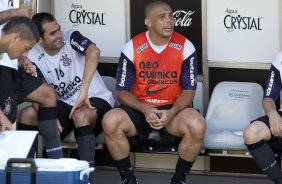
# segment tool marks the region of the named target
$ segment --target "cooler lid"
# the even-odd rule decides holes
[[[38,159],[34,159],[37,167],[38,167],[38,171],[79,171],[84,170],[89,168],[89,165],[87,161],[84,161],[71,158],[52,159],[36,158]]]
[[[29,152],[38,133],[37,131],[15,131],[12,130],[8,131],[0,132],[0,167],[5,167],[7,162],[9,158],[25,158],[27,157]]]

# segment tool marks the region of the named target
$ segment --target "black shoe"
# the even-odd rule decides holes
[[[123,180],[120,184],[139,184],[136,178],[136,180],[132,180],[127,179]]]

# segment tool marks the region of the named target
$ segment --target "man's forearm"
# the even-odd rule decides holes
[[[30,19],[31,15],[31,12],[32,14],[31,8],[27,7],[19,7],[21,8],[10,9],[5,11],[1,11],[0,14],[0,24],[3,24],[8,21],[16,17],[20,16],[29,17]]]
[[[262,102],[262,105],[264,110],[266,114],[267,115],[268,115],[273,112],[276,112],[276,106],[274,101],[272,100],[274,99],[268,98],[264,98]]]
[[[13,9],[9,9],[11,10],[8,10],[0,12],[0,24],[3,24],[8,21],[17,16],[17,12]]]
[[[181,95],[177,98],[171,110],[174,113],[172,114],[176,114],[185,108],[190,107],[188,106],[192,106],[194,95],[195,97],[195,91],[193,90],[184,90]]]
[[[92,80],[94,74],[96,70],[97,69],[100,52],[98,48],[94,45],[90,45],[86,52],[85,63],[83,77],[82,81],[81,92],[85,92],[87,95],[89,87]]]
[[[118,91],[117,93],[118,99],[120,103],[128,106],[134,109],[143,113],[144,115],[145,113],[148,109],[148,108],[152,108],[150,106],[144,103],[139,101],[131,92],[124,90],[122,91]]]

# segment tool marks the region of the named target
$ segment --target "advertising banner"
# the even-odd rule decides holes
[[[194,45],[196,49],[198,58],[198,73],[202,75],[202,29],[201,6],[201,0],[163,0],[172,6],[173,13],[175,24],[175,31],[187,37]],[[130,12],[131,38],[141,32],[148,30],[147,29],[144,23],[144,9],[146,5],[153,1],[149,0],[130,0]]]
[[[126,42],[126,7],[125,0],[82,0],[65,0],[61,1],[57,0],[54,2],[55,16],[61,26],[63,30],[66,29],[75,29],[81,32],[85,36],[92,40],[97,46],[101,51],[101,56],[108,57],[119,57],[121,50]]]
[[[279,50],[279,0],[207,0],[207,40],[208,58],[209,62],[215,61],[246,62],[271,63],[275,57]]]

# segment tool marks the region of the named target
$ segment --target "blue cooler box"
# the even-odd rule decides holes
[[[16,158],[16,159],[13,158],[8,160],[6,167],[0,167],[0,184],[61,184],[88,184],[89,177],[89,173],[94,171],[93,167],[89,168],[89,164],[85,161],[81,161],[76,159],[65,158],[59,159],[20,159]]]

